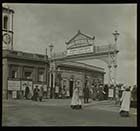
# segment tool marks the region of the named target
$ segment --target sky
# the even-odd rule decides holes
[[[119,49],[118,57],[117,80],[118,83],[123,83],[127,85],[133,85],[137,83],[137,76],[136,78],[137,72],[137,32],[137,4],[27,4],[23,4],[9,3],[8,5],[15,11],[14,18],[14,49],[17,50],[35,53],[45,54],[45,49],[48,48],[48,56],[49,54],[49,46],[52,42],[54,46],[54,52],[60,52],[66,50],[65,42],[69,41],[77,32],[79,29],[83,33],[91,36],[95,36],[95,45],[114,44],[114,38],[112,34],[116,29],[120,34],[118,40],[117,45]],[[107,64],[100,60],[86,60],[82,62],[101,67],[105,68],[105,84],[108,80],[108,71]]]

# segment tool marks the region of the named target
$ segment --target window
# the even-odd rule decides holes
[[[4,16],[4,29],[7,29],[8,27],[8,17],[6,16]]]
[[[39,81],[41,81],[42,83],[44,76],[43,72],[39,72]]]
[[[17,78],[17,71],[12,71],[12,78]]]
[[[32,72],[25,72],[25,75],[24,75],[26,79],[32,79]]]

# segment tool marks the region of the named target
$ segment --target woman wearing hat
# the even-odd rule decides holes
[[[129,115],[130,106],[130,102],[131,94],[130,89],[131,88],[127,87],[126,86],[125,91],[124,90],[121,98],[121,102],[120,115],[124,117],[130,116]]]
[[[81,101],[79,95],[79,86],[77,84],[75,88],[74,89],[74,90],[71,102],[71,108],[74,109],[81,109],[82,107]]]

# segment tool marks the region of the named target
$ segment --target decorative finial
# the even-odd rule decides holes
[[[78,30],[78,33],[80,33],[80,30]]]
[[[119,35],[120,35],[116,29],[114,32],[115,33],[112,33],[114,36],[115,43],[116,42]]]

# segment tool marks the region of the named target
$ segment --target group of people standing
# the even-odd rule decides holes
[[[64,99],[65,98],[69,98],[70,93],[69,92],[69,91],[64,84],[62,88],[60,88],[60,86],[56,84],[54,91],[55,93],[55,97],[56,99],[60,98]]]
[[[125,87],[125,89],[122,93],[120,100],[120,115],[123,117],[128,117],[129,115],[130,106],[131,102],[131,93],[132,95],[130,87]],[[78,82],[76,86],[74,89],[72,98],[71,103],[71,108],[74,109],[82,109],[82,103],[79,95],[79,91],[80,87],[78,86]],[[84,89],[83,88],[84,98],[84,103],[88,103],[88,100],[90,92],[89,86],[87,83]]]
[[[28,99],[26,100],[30,99],[34,101],[42,101],[43,95],[43,91],[44,93],[42,85],[39,90],[38,86],[35,87],[33,91],[33,94],[30,98],[30,90],[28,86],[26,86],[25,91],[25,99]]]

